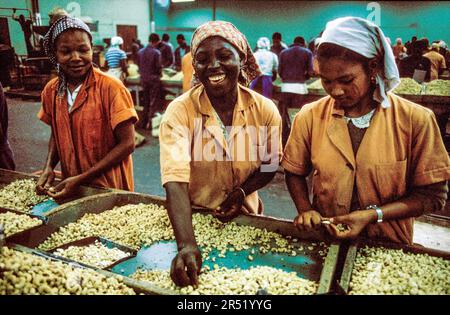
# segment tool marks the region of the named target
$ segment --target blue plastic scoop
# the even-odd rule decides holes
[[[59,206],[60,205],[53,200],[54,199],[50,199],[43,202],[36,204],[32,209],[30,213],[30,214],[40,216],[46,216],[46,212],[47,213],[51,210]]]

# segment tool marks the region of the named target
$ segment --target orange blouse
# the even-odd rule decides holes
[[[117,144],[113,132],[117,125],[130,119],[135,123],[138,119],[130,93],[120,81],[107,75],[94,67],[85,80],[69,114],[67,96],[57,97],[57,90],[58,78],[51,80],[45,87],[41,95],[42,101],[42,106],[38,114],[39,119],[51,126],[61,164],[62,172],[64,178],[78,175],[87,171],[105,157]],[[130,155],[111,169],[102,174],[90,183],[96,186],[128,190],[133,191],[133,172],[132,159]]]

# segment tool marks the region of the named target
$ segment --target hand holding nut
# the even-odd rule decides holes
[[[305,211],[297,215],[297,216],[294,220],[294,224],[299,230],[303,231],[307,231],[313,229],[315,229],[321,226],[321,222],[323,219],[320,213],[315,210],[308,210],[310,211]]]
[[[361,232],[373,219],[373,212],[366,210],[358,210],[345,215],[334,217],[329,220],[331,224],[326,226],[326,228],[331,235],[339,239],[353,239],[357,237]]]

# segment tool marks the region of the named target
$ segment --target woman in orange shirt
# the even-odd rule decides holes
[[[360,235],[411,244],[413,237],[413,218],[421,215],[425,212],[442,209],[445,204],[448,190],[446,181],[450,178],[450,161],[440,135],[439,129],[432,111],[387,92],[399,84],[399,76],[392,51],[380,28],[363,19],[348,17],[329,22],[322,36],[318,49],[319,71],[323,86],[329,96],[304,106],[296,116],[285,150],[282,165],[286,172],[286,182],[299,214],[293,222],[301,229],[319,228],[328,219],[332,225],[325,225],[331,235],[341,239],[354,238]],[[310,202],[305,178],[312,172],[313,176],[313,203]],[[341,222],[349,227],[344,231],[339,231],[335,226]]]
[[[37,117],[50,126],[52,131],[49,143],[48,157],[42,174],[37,183],[37,191],[58,198],[69,197],[82,184],[89,184],[104,187],[133,190],[133,178],[131,154],[134,149],[134,123],[138,120],[129,92],[120,81],[107,75],[92,66],[92,38],[88,26],[80,20],[65,16],[56,21],[45,36],[45,51],[58,71],[58,77],[48,83],[42,93],[42,106]],[[53,188],[54,169],[60,161],[64,180]]]

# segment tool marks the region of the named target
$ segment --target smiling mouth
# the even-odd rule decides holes
[[[85,66],[83,65],[79,65],[81,66],[76,66],[70,67],[71,70],[76,71],[82,70]]]
[[[222,75],[213,75],[208,77],[209,82],[213,84],[217,84],[220,83],[225,80],[226,76],[225,74],[220,74]]]

